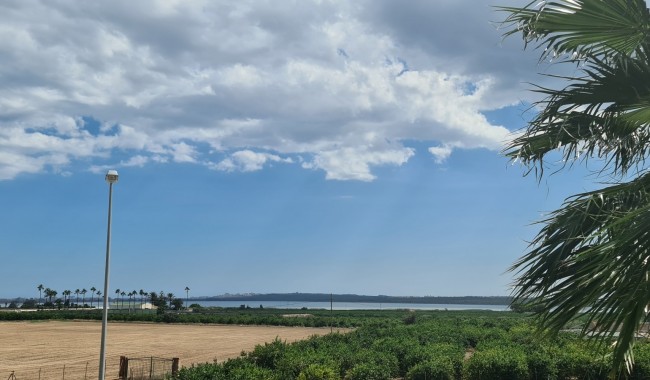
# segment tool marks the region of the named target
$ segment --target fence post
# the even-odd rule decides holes
[[[179,367],[179,358],[173,358],[172,361],[172,376],[178,375],[177,374]]]
[[[128,358],[124,356],[120,356],[120,360],[119,373],[118,375],[119,379],[123,380],[127,379],[128,375]]]

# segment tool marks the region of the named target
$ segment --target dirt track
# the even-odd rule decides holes
[[[329,333],[330,329],[315,328],[218,325],[194,325],[119,323],[109,323],[107,333],[107,362],[106,379],[118,378],[119,356],[136,357],[179,357],[181,366],[188,366],[192,364],[219,361],[238,356],[242,350],[251,350],[257,344],[271,341],[277,337],[290,342],[311,336]],[[18,380],[35,379],[47,380],[52,379],[62,380],[64,371],[66,380],[97,378],[101,332],[101,322],[48,321],[44,322],[0,322],[0,379],[6,379],[13,370]]]

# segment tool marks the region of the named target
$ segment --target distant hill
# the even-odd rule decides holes
[[[196,300],[213,301],[281,301],[304,302],[329,302],[331,297],[334,302],[384,303],[406,303],[429,304],[454,304],[477,305],[510,305],[512,298],[507,296],[467,296],[451,297],[429,296],[416,297],[414,296],[389,296],[383,295],[371,296],[367,295],[345,294],[305,293],[270,293],[268,294],[228,294],[210,297],[192,298]]]

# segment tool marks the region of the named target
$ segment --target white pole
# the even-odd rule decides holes
[[[107,327],[108,309],[109,279],[110,263],[111,226],[112,208],[112,190],[113,184],[117,179],[117,173],[115,173],[115,180],[109,179],[109,175],[106,176],[109,186],[108,218],[106,250],[105,277],[104,281],[102,329],[101,336],[100,358],[99,365],[99,380],[105,380],[105,358],[106,336]]]

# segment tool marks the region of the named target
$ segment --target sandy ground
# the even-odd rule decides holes
[[[181,366],[222,360],[238,356],[242,350],[249,351],[257,344],[272,341],[277,337],[284,341],[295,341],[314,335],[329,334],[330,328],[275,327],[259,326],[151,324],[141,323],[116,323],[108,323],[107,338],[106,379],[118,378],[119,356],[179,358]],[[17,380],[38,379],[49,380],[97,379],[101,330],[101,323],[87,321],[39,321],[35,322],[0,322],[0,379],[5,379],[14,371]]]

